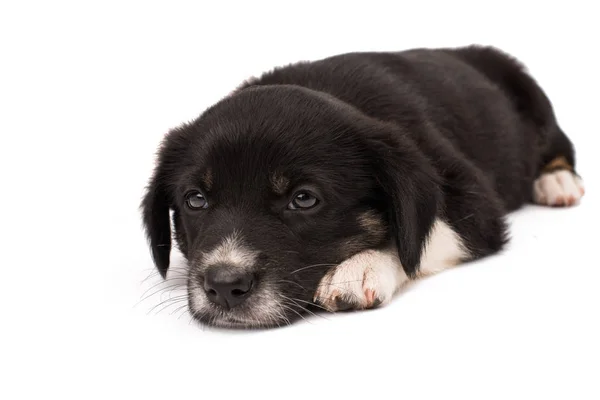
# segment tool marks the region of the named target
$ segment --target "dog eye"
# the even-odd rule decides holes
[[[200,192],[196,191],[194,191],[186,195],[186,202],[187,206],[191,209],[201,209],[206,208],[208,207],[208,203],[206,199]]]
[[[305,209],[309,209],[317,205],[319,201],[315,196],[308,192],[298,192],[288,206],[288,209],[292,210]]]

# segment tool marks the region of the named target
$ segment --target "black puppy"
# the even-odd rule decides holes
[[[370,308],[389,302],[400,286],[412,279],[499,251],[507,241],[504,214],[528,202],[554,206],[573,206],[585,191],[576,172],[573,145],[558,126],[548,98],[517,61],[495,49],[475,46],[455,49],[418,49],[396,53],[352,53],[277,69],[247,82],[193,121],[169,132],[160,148],[157,166],[142,204],[143,216],[155,262],[163,277],[167,272],[171,247],[170,209],[177,243],[189,264],[188,292],[190,312],[200,322],[227,327],[263,327],[290,323],[314,304],[329,310]]]

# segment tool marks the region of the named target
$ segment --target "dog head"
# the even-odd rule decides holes
[[[264,327],[285,324],[298,318],[311,303],[319,282],[329,269],[358,252],[395,243],[403,266],[409,275],[413,275],[418,267],[422,247],[436,215],[439,197],[434,172],[411,140],[395,126],[372,119],[345,103],[321,93],[294,86],[280,85],[250,87],[235,93],[207,110],[196,120],[169,132],[160,148],[157,165],[142,203],[143,218],[155,263],[164,278],[168,270],[171,247],[171,220],[174,227],[174,237],[189,266],[188,289],[190,311],[197,320],[212,325],[228,327]]]

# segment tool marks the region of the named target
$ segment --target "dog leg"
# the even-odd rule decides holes
[[[363,251],[349,258],[327,273],[321,281],[313,300],[321,304],[330,311],[372,308],[389,303],[395,294],[409,279],[404,270],[398,257],[396,247],[392,245],[389,249],[381,250],[372,249]],[[462,240],[450,226],[438,219],[433,227],[428,242],[425,247],[418,272],[416,277],[422,277],[435,274],[458,264],[462,261],[471,258],[466,250]]]

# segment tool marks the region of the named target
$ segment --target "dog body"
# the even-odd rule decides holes
[[[550,205],[574,205],[584,193],[581,180],[575,173],[574,147],[557,124],[549,99],[517,61],[493,48],[475,46],[455,49],[418,49],[395,53],[354,53],[281,67],[247,82],[205,112],[198,119],[171,131],[166,137],[142,207],[155,262],[164,277],[168,268],[171,237],[169,213],[171,209],[177,244],[189,263],[188,295],[191,312],[200,321],[218,326],[239,327],[273,326],[291,322],[315,305],[330,310],[370,308],[389,302],[398,289],[409,280],[500,251],[507,240],[505,214],[529,202]]]

